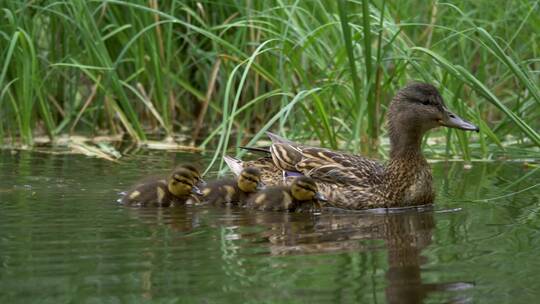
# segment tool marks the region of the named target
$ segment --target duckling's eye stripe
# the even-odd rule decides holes
[[[191,180],[183,178],[183,177],[178,176],[174,176],[174,180],[178,182],[192,186]]]
[[[298,184],[297,184],[299,187],[305,190],[309,191],[316,192],[313,188],[306,185]]]
[[[244,175],[241,176],[245,179],[253,182],[255,183],[259,182],[257,180],[251,177]]]

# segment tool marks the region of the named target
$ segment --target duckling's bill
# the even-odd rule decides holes
[[[315,194],[314,198],[320,202],[328,202],[328,200],[324,195],[319,192],[315,192],[317,193]]]
[[[203,196],[203,192],[201,191],[199,187],[195,186],[193,186],[191,191],[192,193],[197,195],[199,196]]]

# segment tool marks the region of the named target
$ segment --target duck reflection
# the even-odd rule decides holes
[[[388,303],[423,303],[432,292],[458,291],[470,288],[474,285],[463,282],[424,282],[422,275],[422,266],[429,260],[421,254],[432,242],[433,232],[436,225],[433,210],[412,210],[394,213],[371,213],[365,212],[345,213],[325,212],[321,215],[259,211],[225,207],[220,208],[185,206],[181,208],[172,208],[156,210],[135,209],[140,219],[154,224],[161,223],[182,234],[194,232],[199,229],[210,229],[220,232],[221,269],[229,276],[235,278],[248,276],[249,270],[239,267],[245,257],[241,249],[253,243],[268,249],[264,252],[258,250],[256,254],[278,256],[293,255],[326,254],[348,252],[358,252],[364,256],[371,255],[377,260],[380,252],[386,253],[385,284],[384,294]],[[467,302],[471,299],[456,293],[443,295],[448,303]],[[151,299],[151,276],[147,275],[143,280],[146,284],[144,289]],[[338,272],[343,276],[353,268],[346,262]],[[345,285],[362,285],[361,281],[346,281]],[[183,237],[172,242],[183,242]]]
[[[269,243],[270,254],[275,255],[308,254],[315,254],[348,251],[355,251],[368,252],[386,250],[388,267],[385,276],[387,284],[385,291],[387,303],[423,303],[430,292],[460,290],[470,288],[472,284],[459,282],[453,283],[426,283],[422,281],[422,265],[428,261],[422,254],[422,250],[431,244],[433,231],[435,227],[434,212],[430,210],[379,214],[368,213],[326,214],[319,216],[312,216],[312,221],[307,220],[305,215],[302,219],[295,214],[258,213],[253,216],[255,223],[266,226],[267,230],[262,234]],[[461,302],[470,300],[461,297],[451,298],[449,302]]]

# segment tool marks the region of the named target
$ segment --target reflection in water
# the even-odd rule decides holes
[[[222,258],[225,263],[224,268],[228,275],[234,277],[245,277],[247,273],[242,269],[239,255],[242,245],[238,241],[246,241],[260,245],[266,244],[270,256],[276,256],[324,254],[346,252],[386,252],[387,259],[385,296],[388,303],[422,303],[430,293],[470,289],[474,284],[463,282],[423,282],[422,277],[422,266],[427,260],[422,254],[423,250],[431,244],[435,223],[433,210],[418,211],[414,210],[385,214],[364,212],[350,213],[325,213],[320,215],[254,211],[228,207],[212,209],[189,206],[177,208],[163,209],[134,208],[129,211],[142,221],[152,225],[160,225],[165,222],[174,230],[186,233],[193,232],[199,226],[202,214],[214,211],[221,214],[219,220],[209,225],[222,228]],[[151,298],[151,273],[144,272],[142,282],[146,297]],[[263,230],[239,233],[240,227],[263,227]],[[469,298],[457,296],[449,299],[450,302],[469,302]]]
[[[261,302],[284,303],[296,302],[337,303],[407,303],[432,302],[533,303],[537,300],[540,239],[540,191],[535,188],[540,182],[540,169],[509,163],[474,163],[472,170],[464,170],[461,163],[434,164],[433,169],[439,197],[436,207],[460,212],[414,211],[390,214],[350,213],[324,213],[320,215],[257,212],[236,208],[216,208],[209,206],[180,206],[173,208],[128,208],[115,203],[119,192],[147,174],[166,172],[178,162],[193,159],[190,155],[163,154],[136,156],[116,164],[77,156],[54,156],[22,152],[14,154],[0,152],[0,303],[32,303],[38,298],[46,302],[122,302],[257,303]]]
[[[422,303],[429,293],[436,291],[443,291],[462,290],[474,286],[468,283],[426,283],[422,281],[421,272],[421,266],[427,261],[421,254],[423,249],[431,244],[433,230],[435,226],[434,211],[407,211],[398,213],[380,214],[324,214],[320,216],[279,213],[263,213],[249,212],[254,224],[265,226],[266,230],[257,236],[263,236],[269,242],[270,255],[296,255],[315,254],[348,251],[373,251],[386,250],[388,267],[385,274],[387,287],[385,291],[387,302],[392,303]],[[377,245],[377,242],[364,242],[382,240],[384,245]],[[467,299],[456,297],[453,301],[463,301]],[[311,221],[306,219],[311,216]]]
[[[193,232],[200,226],[200,218],[206,211],[189,206],[176,206],[172,208],[158,208],[150,207],[146,208],[122,206],[128,211],[131,219],[145,224],[151,232],[149,238],[153,246],[148,246],[141,249],[140,256],[142,264],[153,265],[160,263],[161,256],[157,253],[155,248],[158,248],[164,245],[162,236],[160,232],[164,229],[187,234],[188,235]],[[155,284],[156,279],[153,278],[154,272],[154,268],[151,267],[139,273],[140,277],[140,285],[141,295],[144,300],[153,300],[156,292],[159,292],[160,286]],[[177,240],[172,240],[164,246],[168,247],[181,246],[183,243],[175,244]]]

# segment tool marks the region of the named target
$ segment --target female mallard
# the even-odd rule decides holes
[[[200,180],[200,175],[195,174],[194,171],[184,166],[176,168],[166,179],[156,179],[148,181],[138,185],[133,189],[126,193],[120,201],[122,204],[134,206],[156,206],[167,207],[176,204],[183,204],[194,194],[200,195],[202,194],[196,185]],[[195,169],[197,173],[199,172]]]
[[[435,87],[426,83],[413,83],[398,91],[389,106],[388,117],[390,144],[390,160],[384,165],[376,161],[359,156],[322,148],[304,146],[269,133],[272,143],[269,152],[277,169],[271,170],[272,174],[281,169],[284,173],[295,172],[311,177],[316,181],[321,191],[328,199],[328,205],[340,208],[353,209],[362,209],[388,207],[404,207],[431,204],[434,199],[431,170],[421,151],[422,138],[427,131],[439,126],[479,132],[477,127],[454,114],[447,109],[441,96]],[[279,183],[278,179],[273,181]]]
[[[253,195],[247,200],[246,207],[252,209],[272,211],[310,212],[308,211],[320,210],[320,201],[325,201],[326,199],[318,191],[317,185],[313,179],[305,176],[301,176],[294,179],[290,186],[276,186],[267,188]]]
[[[202,189],[203,196],[200,200],[214,204],[229,204],[243,202],[247,200],[249,196],[262,189],[264,184],[261,183],[261,175],[260,170],[254,167],[247,167],[241,171],[237,178],[233,179],[223,179],[210,182]]]

